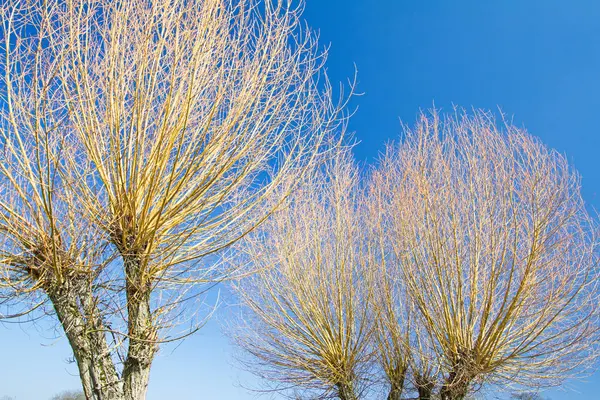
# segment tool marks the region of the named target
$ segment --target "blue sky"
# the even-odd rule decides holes
[[[356,148],[356,155],[361,161],[373,162],[385,142],[398,138],[401,122],[412,123],[420,109],[430,108],[434,104],[448,111],[454,105],[492,109],[499,107],[519,125],[526,128],[548,145],[567,155],[581,174],[584,196],[589,205],[600,209],[600,170],[598,163],[600,148],[600,128],[597,121],[600,108],[600,3],[592,0],[505,0],[501,1],[365,0],[308,0],[305,16],[310,26],[320,31],[322,45],[330,44],[328,70],[333,83],[353,76],[355,64],[358,70],[358,91],[364,93],[352,103],[360,108],[348,126],[360,143]],[[153,368],[148,399],[254,399],[240,384],[251,386],[254,380],[231,365],[233,350],[220,332],[219,321],[215,320],[196,336],[183,342],[175,351],[172,347],[162,350]],[[79,384],[75,366],[66,362],[71,355],[67,343],[50,330],[28,326],[0,325],[0,397],[5,394],[20,400],[44,400],[61,390],[77,388]],[[600,373],[583,382],[569,383],[577,392],[548,392],[552,399],[594,398],[600,390]],[[229,309],[222,307],[220,319],[225,319]]]

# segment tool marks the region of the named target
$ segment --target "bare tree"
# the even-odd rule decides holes
[[[5,307],[0,318],[37,318],[53,313],[65,331],[78,365],[86,399],[144,399],[151,367],[160,342],[176,340],[198,329],[204,317],[196,306],[180,307],[183,302],[196,300],[209,285],[231,276],[233,271],[223,269],[218,253],[257,227],[290,191],[296,182],[334,142],[332,133],[339,129],[341,104],[332,104],[331,91],[322,73],[323,58],[310,31],[301,28],[298,12],[283,1],[175,0],[164,1],[60,0],[10,0],[2,3],[0,141],[0,300]],[[184,320],[191,330],[173,330]]]
[[[541,387],[556,385],[565,379],[582,373],[596,355],[598,338],[597,287],[597,223],[587,212],[580,193],[579,177],[563,156],[547,148],[524,131],[507,123],[499,127],[489,114],[479,111],[470,116],[461,111],[442,119],[435,110],[430,116],[422,115],[414,129],[407,129],[401,144],[389,146],[373,178],[380,193],[382,211],[389,220],[387,233],[410,301],[414,303],[426,332],[432,339],[446,376],[439,392],[442,399],[462,399],[473,389],[487,383]]]
[[[242,318],[232,331],[235,341],[245,353],[240,359],[245,367],[283,392],[303,393],[303,398],[338,398],[342,400],[356,400],[364,393],[371,352],[370,346],[372,329],[369,306],[372,296],[369,274],[370,269],[365,267],[370,257],[363,241],[365,232],[358,208],[360,196],[356,168],[348,156],[328,166],[324,172],[303,183],[284,208],[280,210],[254,234],[248,237],[242,244],[246,254],[245,262],[258,273],[239,282],[237,289],[243,307]]]

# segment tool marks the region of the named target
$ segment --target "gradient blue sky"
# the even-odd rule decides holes
[[[494,109],[498,106],[518,124],[567,156],[581,173],[584,197],[591,206],[600,209],[600,171],[597,153],[600,149],[600,128],[597,123],[600,106],[600,2],[591,0],[506,0],[502,1],[454,0],[308,0],[305,16],[310,26],[320,31],[322,45],[330,44],[328,68],[332,82],[342,81],[353,75],[355,63],[358,70],[358,91],[365,93],[353,102],[360,108],[349,124],[360,144],[356,148],[356,155],[361,161],[373,162],[385,142],[397,138],[400,131],[400,120],[411,124],[420,109],[428,109],[433,105],[448,110],[454,105]],[[220,332],[219,321],[209,322],[204,330],[175,349],[171,347],[162,350],[153,368],[148,400],[171,399],[252,399],[256,396],[244,390],[240,385],[252,385],[254,380],[231,365],[233,350]],[[75,366],[66,362],[71,355],[65,339],[54,340],[56,333],[29,326],[0,325],[0,395],[10,395],[19,400],[44,400],[61,390],[79,388]],[[567,385],[576,391],[547,393],[554,400],[582,398],[598,398],[600,391],[600,373],[584,381]],[[219,319],[225,319],[229,309],[222,307]]]

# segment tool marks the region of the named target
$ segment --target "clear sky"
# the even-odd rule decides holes
[[[567,155],[581,174],[584,196],[588,204],[600,210],[600,170],[599,166],[600,128],[597,121],[600,108],[600,2],[593,0],[505,0],[501,1],[461,0],[308,0],[305,16],[309,25],[321,32],[320,44],[330,45],[328,68],[332,82],[342,81],[353,75],[355,64],[358,70],[358,91],[365,93],[353,102],[359,109],[349,125],[359,143],[355,153],[361,161],[373,162],[385,142],[396,138],[400,132],[400,120],[411,124],[420,109],[430,108],[434,104],[448,111],[454,105],[492,109],[498,106],[519,125],[524,126],[548,145]],[[148,400],[171,399],[254,399],[240,384],[251,385],[254,380],[231,365],[232,349],[220,332],[219,321],[212,321],[204,330],[175,349],[163,349],[153,366]],[[71,355],[65,340],[54,340],[55,334],[28,326],[0,325],[0,395],[10,395],[19,400],[44,400],[61,390],[78,388],[75,365],[65,362]],[[583,382],[570,383],[578,392],[548,392],[552,399],[598,398],[600,391],[600,373]],[[219,320],[223,321],[230,310],[222,306]]]

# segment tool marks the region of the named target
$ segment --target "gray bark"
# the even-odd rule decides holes
[[[120,381],[106,339],[104,326],[97,308],[94,304],[91,290],[84,281],[63,282],[60,286],[50,288],[46,290],[72,349],[79,371],[84,393],[87,400],[119,400],[123,399]]]
[[[128,319],[128,351],[121,374],[118,373],[106,335],[107,331],[88,276],[72,274],[63,276],[58,280],[52,277],[41,280],[43,288],[51,301],[71,347],[77,364],[84,393],[87,400],[145,400],[152,361],[156,352],[157,331],[153,324],[150,302],[151,286],[144,278],[140,260],[136,257],[124,257]],[[39,271],[45,264],[42,255],[36,255],[31,263],[30,273],[34,279],[40,279],[41,275]]]
[[[127,277],[126,286],[128,306],[128,324],[129,346],[122,374],[119,376],[106,339],[106,330],[94,301],[92,292],[85,282],[65,282],[45,290],[48,294],[71,346],[77,364],[84,393],[87,400],[144,400],[146,396],[151,366],[156,350],[156,331],[152,324],[152,317],[150,307],[150,288],[140,285],[141,279],[138,261],[126,260],[125,265]]]
[[[156,330],[153,324],[150,306],[150,297],[151,289],[148,283],[144,281],[139,258],[129,257],[125,261],[127,304],[128,312],[128,324],[129,344],[127,358],[124,364],[123,375],[123,384],[124,396],[126,400],[141,400],[145,399],[148,385],[151,365],[156,351]]]

